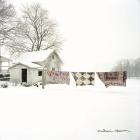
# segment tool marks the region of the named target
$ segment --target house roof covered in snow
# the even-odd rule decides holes
[[[2,62],[6,62],[11,61],[9,58],[2,56],[0,56],[0,61]]]
[[[43,67],[37,64],[33,64],[35,63],[20,61],[22,62],[18,62],[13,65],[10,67],[8,68],[10,69],[15,67],[19,65],[21,65],[31,68],[41,68]]]
[[[21,61],[30,62],[41,62],[45,60],[50,54],[54,52],[55,51],[48,49],[50,50],[44,50],[32,52],[27,52],[22,54],[17,58],[15,58],[17,59],[13,61],[17,62]]]

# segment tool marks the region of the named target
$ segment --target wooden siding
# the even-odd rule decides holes
[[[29,84],[33,84],[37,82],[42,80],[42,76],[38,76],[38,71],[40,70],[36,69],[30,68],[20,64],[21,65],[18,65],[10,69],[9,69],[11,77],[11,80],[14,80],[18,82],[19,83],[23,82],[22,81],[22,69],[27,69],[27,83]]]
[[[36,63],[42,65],[40,66],[45,66],[49,71],[53,70],[54,67],[55,69],[55,71],[61,71],[61,67],[62,63],[59,59],[57,55],[54,53],[52,53],[46,58],[47,59],[42,62],[38,62]]]

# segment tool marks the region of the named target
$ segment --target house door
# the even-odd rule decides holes
[[[27,82],[27,69],[22,69],[22,82]]]

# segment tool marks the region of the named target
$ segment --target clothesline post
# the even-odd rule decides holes
[[[45,67],[43,67],[42,76],[42,89],[45,89],[45,69],[44,71]]]

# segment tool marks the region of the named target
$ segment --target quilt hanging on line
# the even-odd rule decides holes
[[[97,72],[97,74],[99,78],[104,84],[106,87],[113,86],[126,86],[127,72],[125,71],[122,71],[118,72]]]
[[[65,72],[55,71],[46,71],[46,75],[45,73],[46,77],[45,75],[46,79],[45,82],[46,80],[46,84],[70,84],[70,77],[69,72]]]
[[[76,83],[76,86],[81,86],[90,85],[94,85],[95,77],[95,73],[93,72],[72,72],[73,77]]]

